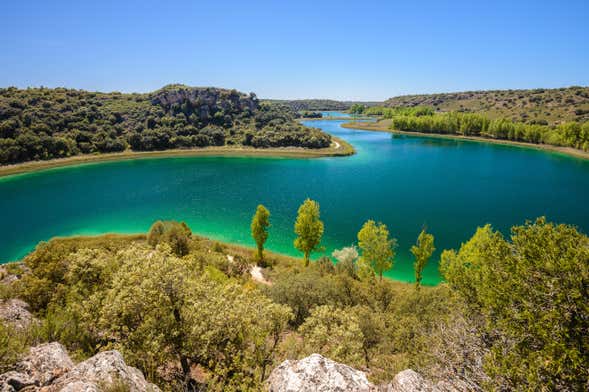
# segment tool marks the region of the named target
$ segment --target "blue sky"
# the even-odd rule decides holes
[[[504,0],[410,1],[287,1],[173,1],[97,1],[21,0],[3,1],[0,7],[0,86],[62,86],[104,91],[147,92],[169,83],[234,88],[266,98],[324,98],[366,100],[380,100],[403,94],[484,89],[551,87],[589,84],[589,0],[534,1]]]

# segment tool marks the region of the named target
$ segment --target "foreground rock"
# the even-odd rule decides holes
[[[146,381],[142,373],[137,369],[126,365],[119,351],[108,351],[100,353],[74,366],[64,347],[58,343],[50,343],[31,348],[29,355],[16,365],[14,370],[0,376],[0,392],[11,392],[24,390],[50,392],[57,391],[80,392],[98,392],[108,385],[120,385],[132,392],[159,391],[158,387]]]
[[[285,361],[273,370],[267,382],[269,392],[286,392],[309,391],[323,392],[364,391],[368,392],[373,390],[372,384],[368,382],[365,373],[328,359],[318,354],[314,354],[301,360],[289,360]]]
[[[441,392],[438,388],[433,386],[428,382],[418,373],[410,369],[403,370],[395,376],[391,384],[381,386],[376,389],[380,392],[431,392]]]
[[[51,384],[54,380],[72,369],[75,366],[69,357],[65,348],[59,343],[47,343],[31,348],[28,356],[15,365],[15,369],[0,376],[0,391],[18,391],[27,387],[33,386],[37,387]]]
[[[355,369],[328,359],[318,354],[314,354],[310,356],[297,361],[286,360],[273,370],[267,382],[267,389],[271,392],[296,392],[301,391],[324,392],[339,392],[348,391],[361,392],[365,391],[376,392],[451,392],[468,391],[468,388],[460,388],[448,382],[439,383],[434,385],[427,381],[418,373],[410,369],[398,373],[390,384],[375,386],[368,381],[364,372]]]
[[[55,381],[54,385],[55,391],[74,391],[83,390],[87,391],[100,390],[99,385],[110,385],[120,383],[128,387],[130,392],[159,391],[156,386],[146,381],[141,371],[133,367],[127,366],[121,354],[117,350],[102,352],[78,364],[69,372]],[[80,387],[85,386],[85,389],[75,389]],[[91,388],[94,383],[95,389]]]

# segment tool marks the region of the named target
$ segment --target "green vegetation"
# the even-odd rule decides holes
[[[256,258],[259,263],[263,262],[264,258],[263,249],[264,251],[264,245],[268,237],[268,228],[270,225],[269,219],[270,215],[269,211],[262,205],[258,205],[255,215],[252,219],[251,226],[251,230],[252,236],[257,245],[257,249]]]
[[[323,116],[321,112],[313,111],[300,111],[302,112],[298,112],[299,117],[306,118],[311,118],[315,119],[322,118]]]
[[[478,136],[488,138],[558,146],[569,147],[589,152],[589,121],[583,124],[575,122],[564,123],[557,126],[533,125],[522,123],[516,123],[503,119],[490,120],[484,115],[451,112],[441,114],[417,116],[413,115],[409,116],[405,115],[393,117],[391,129],[403,131],[414,131],[428,133],[454,134],[465,136]]]
[[[94,154],[120,152],[130,149],[134,151],[147,151],[215,146],[250,146],[256,148],[281,147],[303,147],[312,149],[329,147],[331,141],[330,136],[317,129],[304,127],[295,121],[294,112],[280,105],[260,104],[255,94],[247,95],[236,91],[212,88],[193,88],[181,85],[170,85],[149,94],[131,94],[88,92],[83,90],[35,88],[25,89],[8,88],[0,89],[0,164],[5,164],[68,157],[84,154]]]
[[[318,203],[307,198],[299,208],[297,217],[294,228],[297,237],[294,242],[294,247],[304,253],[304,258],[305,266],[308,266],[310,258],[310,253],[319,249],[322,236],[324,231],[324,227],[323,223],[320,219],[320,209]]]
[[[553,125],[564,122],[576,121],[581,123],[589,120],[589,87],[576,87],[549,89],[515,90],[475,91],[420,95],[410,95],[391,98],[385,101],[385,106],[394,108],[424,106],[431,107],[440,112],[452,112],[452,111],[483,114],[490,119],[504,119],[515,122],[523,122],[528,124]]]
[[[380,103],[374,102],[367,102],[357,103],[346,101],[340,101],[324,99],[303,99],[299,100],[262,100],[262,102],[266,102],[275,105],[281,105],[286,106],[295,112],[324,111],[344,111],[350,109],[353,105],[358,104],[362,106],[373,106]]]
[[[389,381],[398,371],[410,367],[437,381],[441,380],[468,390],[584,390],[589,376],[588,340],[589,238],[571,226],[550,224],[543,218],[512,228],[510,240],[487,225],[479,229],[459,250],[445,250],[441,257],[441,270],[448,283],[416,290],[409,284],[374,278],[392,265],[395,243],[385,226],[369,220],[358,233],[360,256],[354,245],[333,252],[336,263],[325,257],[307,266],[309,254],[302,260],[265,252],[264,278],[271,284],[253,282],[248,267],[259,259],[251,249],[215,242],[191,234],[187,226],[176,222],[155,222],[148,235],[59,238],[41,244],[24,259],[25,268],[15,264],[4,270],[23,273],[22,279],[10,284],[9,291],[29,303],[41,322],[17,334],[0,324],[0,367],[6,368],[31,343],[60,340],[79,360],[111,347],[120,350],[129,364],[137,367],[164,390],[260,390],[271,368],[283,361],[317,353],[365,370],[374,383]],[[300,239],[309,236],[306,249],[313,250],[319,243],[323,231],[317,203],[306,199],[297,218]],[[433,237],[423,229],[412,251],[416,258],[416,278],[434,250]],[[172,251],[177,235],[186,240],[186,253]]]
[[[389,232],[386,225],[369,220],[363,226],[358,235],[358,244],[362,252],[362,255],[359,261],[362,269],[370,268],[371,272],[377,274],[381,281],[384,272],[392,268],[395,255],[396,239],[389,239]]]
[[[161,243],[167,243],[172,252],[178,256],[185,256],[189,251],[189,241],[192,234],[188,226],[183,222],[179,223],[174,221],[156,221],[151,227],[148,233],[147,238],[148,244],[155,248],[155,247]]]
[[[427,233],[425,229],[423,229],[418,237],[416,245],[412,246],[410,250],[415,258],[414,266],[415,272],[416,287],[419,288],[423,277],[422,273],[425,266],[435,250],[434,241],[434,235]]]
[[[381,106],[369,107],[357,104],[352,106],[350,112],[354,114],[369,116],[381,116],[386,119],[389,119],[401,115],[408,115],[415,116],[430,115],[434,114],[434,110],[430,107],[423,106],[411,107],[390,107],[392,108]]]
[[[589,376],[589,343],[587,336],[589,325],[588,287],[589,277],[589,238],[570,226],[547,223],[544,218],[512,228],[510,242],[488,225],[478,229],[472,238],[457,251],[446,251],[442,254],[441,269],[451,288],[463,299],[472,318],[479,321],[480,337],[489,350],[485,358],[484,369],[495,389],[556,390],[585,390]]]

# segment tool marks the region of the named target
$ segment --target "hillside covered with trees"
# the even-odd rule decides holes
[[[127,150],[144,151],[231,145],[251,146],[255,148],[278,147],[291,147],[318,148],[329,147],[331,140],[330,136],[317,129],[302,126],[295,121],[293,112],[282,106],[261,104],[254,94],[244,94],[234,90],[189,87],[182,85],[170,85],[151,93],[141,94],[106,93],[58,88],[0,89],[0,165],[35,160],[46,160],[84,154],[116,152]]]
[[[290,100],[276,100],[269,99],[261,101],[274,104],[285,105],[295,112],[312,111],[343,111],[348,110],[355,104],[359,104],[370,107],[383,103],[379,102],[362,102],[342,101],[323,99],[312,99]]]
[[[29,304],[37,321],[18,328],[0,318],[0,373],[10,370],[31,344],[59,341],[81,360],[106,350],[119,349],[127,363],[140,369],[150,381],[167,391],[261,391],[271,369],[286,359],[299,359],[315,352],[366,371],[374,383],[389,382],[396,372],[410,366],[434,381],[445,382],[446,390],[469,391],[494,390],[585,390],[589,379],[588,334],[589,238],[572,226],[548,223],[544,218],[513,227],[508,237],[487,225],[476,229],[474,235],[457,250],[444,250],[439,265],[446,282],[432,288],[420,284],[421,271],[435,250],[435,237],[423,230],[410,250],[415,258],[415,285],[382,279],[382,272],[395,267],[396,240],[384,224],[368,220],[358,232],[358,243],[309,264],[309,256],[320,249],[324,228],[317,201],[307,200],[300,206],[294,227],[296,248],[304,255],[304,260],[271,254],[264,250],[272,213],[260,205],[253,216],[251,230],[258,247],[254,250],[218,243],[193,235],[189,227],[179,222],[156,222],[147,235],[58,238],[42,243],[20,263],[10,264],[0,270],[0,301],[16,296]]]
[[[386,106],[367,107],[357,104],[350,108],[350,113],[379,117],[380,121],[367,125],[371,129],[481,137],[485,138],[572,148],[583,151],[589,151],[589,88],[572,87],[567,89],[545,90],[546,89],[529,90],[486,91],[445,94],[407,96],[392,98],[386,101]]]
[[[531,124],[552,125],[569,121],[585,122],[589,120],[589,87],[575,87],[552,89],[509,90],[472,91],[447,93],[397,96],[385,101],[384,105],[388,107],[402,107],[429,106],[438,111],[446,112],[453,111],[484,114],[491,119],[504,119]]]

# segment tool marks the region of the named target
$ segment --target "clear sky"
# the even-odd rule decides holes
[[[252,91],[264,98],[319,98],[378,100],[401,94],[487,89],[554,87],[589,84],[589,0],[550,0],[363,1],[281,0],[269,1],[243,0],[181,1],[39,0],[2,1],[0,8],[0,86],[60,86],[104,91],[147,92],[169,83],[235,88],[247,92]]]

